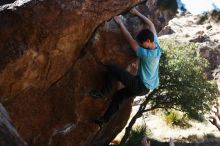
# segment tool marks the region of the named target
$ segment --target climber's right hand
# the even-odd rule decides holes
[[[114,18],[115,22],[119,24],[123,24],[123,23],[119,16],[115,16]]]

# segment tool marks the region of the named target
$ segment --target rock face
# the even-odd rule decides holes
[[[86,1],[78,0],[48,0],[44,1],[40,0],[35,0],[27,3],[21,7],[10,10],[3,10],[0,14],[0,97],[0,101],[6,108],[19,133],[26,142],[31,146],[62,146],[71,145],[75,146],[94,145],[103,145],[109,143],[124,127],[130,115],[132,99],[125,101],[122,105],[120,110],[112,119],[112,120],[99,131],[99,127],[93,121],[103,113],[111,100],[94,99],[88,96],[88,92],[92,89],[101,87],[103,83],[103,73],[97,61],[105,63],[117,63],[126,68],[132,62],[137,59],[131,51],[120,33],[119,29],[113,21],[102,23],[116,15],[127,10],[134,5],[143,1],[140,0],[117,0],[98,1],[90,0]],[[129,29],[133,30],[136,25],[130,25]],[[130,24],[128,19],[127,24]],[[133,34],[137,33],[134,30]]]
[[[26,146],[26,144],[19,135],[12,124],[7,112],[6,111],[4,107],[3,107],[1,103],[0,106],[0,146]]]

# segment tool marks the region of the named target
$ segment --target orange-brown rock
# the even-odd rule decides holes
[[[141,2],[141,0],[108,0],[104,1],[96,0],[48,0],[44,1],[40,0],[35,0],[27,3],[21,7],[11,10],[3,10],[0,14],[0,97],[0,101],[6,108],[19,133],[26,142],[31,146],[64,146],[69,145],[73,146],[96,145],[100,146],[109,143],[124,127],[129,117],[131,108],[132,99],[125,101],[121,107],[120,111],[112,118],[112,120],[99,131],[99,127],[93,121],[103,113],[111,100],[94,99],[88,96],[88,92],[92,89],[101,87],[103,83],[103,72],[97,61],[105,63],[117,63],[126,68],[132,62],[136,60],[134,54],[125,43],[125,41],[121,35],[117,26],[113,21],[103,23],[118,14],[127,10],[134,5]],[[128,28],[134,30],[135,24],[133,26]]]

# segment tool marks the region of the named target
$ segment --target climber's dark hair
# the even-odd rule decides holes
[[[137,41],[142,44],[144,42],[148,39],[149,40],[152,42],[154,42],[154,36],[153,32],[148,29],[144,29],[140,31],[136,37]]]

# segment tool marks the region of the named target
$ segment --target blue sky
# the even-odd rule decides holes
[[[186,9],[193,14],[198,14],[209,11],[210,10],[216,9],[216,10],[220,11],[220,0],[181,0],[182,3],[184,4]],[[176,0],[179,1],[181,1],[180,0]]]

